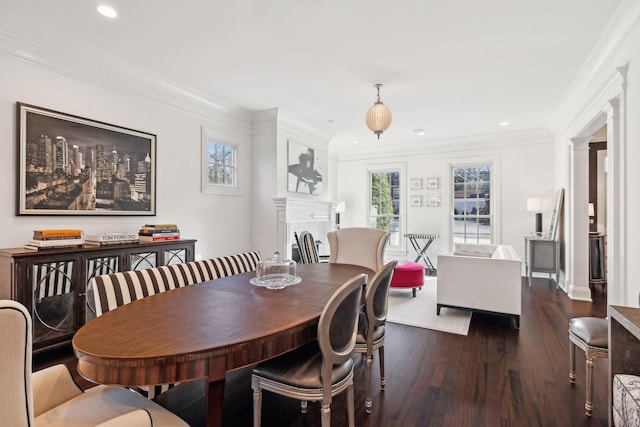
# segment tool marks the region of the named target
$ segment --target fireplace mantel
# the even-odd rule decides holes
[[[284,197],[282,198],[273,198],[277,213],[277,245],[278,251],[282,254],[286,254],[287,258],[291,257],[291,245],[294,241],[293,234],[294,231],[299,232],[303,230],[307,230],[311,232],[316,240],[320,240],[324,245],[324,252],[328,253],[328,243],[326,243],[326,233],[335,229],[335,218],[336,208],[339,202],[333,201],[306,199],[300,199]]]

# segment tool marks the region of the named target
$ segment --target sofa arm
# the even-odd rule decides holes
[[[32,378],[32,382],[34,405],[34,413],[36,417],[41,414],[83,393],[74,381],[68,369],[62,364],[58,364],[33,373]]]

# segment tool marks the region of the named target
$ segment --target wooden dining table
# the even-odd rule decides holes
[[[149,296],[122,306],[88,322],[78,330],[73,339],[73,347],[78,360],[78,371],[85,379],[102,384],[128,386],[157,385],[206,378],[206,414],[208,426],[221,426],[225,378],[225,373],[278,355],[311,341],[316,337],[319,316],[333,292],[349,279],[361,273],[367,273],[371,279],[374,272],[364,267],[342,264],[319,263],[297,265],[297,274],[303,281],[279,290],[272,290],[249,283],[256,273],[247,273],[226,277]]]

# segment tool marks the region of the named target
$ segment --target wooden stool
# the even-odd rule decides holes
[[[395,268],[392,280],[390,286],[392,288],[405,288],[412,289],[413,297],[416,297],[416,290],[424,285],[424,278],[425,266],[414,262],[407,261],[406,263],[400,264]]]

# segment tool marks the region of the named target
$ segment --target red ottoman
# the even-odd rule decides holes
[[[405,288],[412,289],[413,297],[416,297],[416,289],[421,288],[424,284],[424,272],[425,268],[424,265],[408,261],[406,263],[400,264],[395,268],[390,287],[395,288]]]

